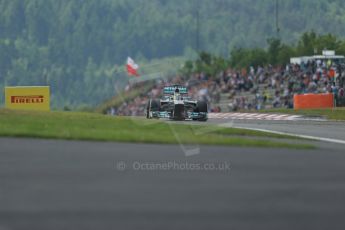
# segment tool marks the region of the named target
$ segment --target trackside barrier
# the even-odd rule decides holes
[[[29,110],[50,111],[50,90],[49,86],[19,86],[17,87],[5,87],[5,107],[9,109],[24,110]]]
[[[309,109],[328,108],[333,108],[334,106],[334,96],[331,92],[327,94],[299,94],[301,95],[295,94],[294,97],[294,109]]]

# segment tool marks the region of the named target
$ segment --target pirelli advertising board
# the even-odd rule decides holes
[[[26,110],[31,110],[50,111],[50,90],[49,86],[19,86],[17,87],[5,87],[5,107],[9,109]]]

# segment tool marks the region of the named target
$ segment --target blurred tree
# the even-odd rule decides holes
[[[224,69],[227,64],[235,66],[260,65],[267,63],[280,64],[287,61],[289,55],[312,55],[315,50],[334,49],[339,53],[345,53],[344,43],[341,39],[345,36],[345,7],[342,0],[324,0],[312,1],[308,0],[280,1],[280,9],[281,41],[271,40],[268,44],[266,39],[275,36],[274,23],[274,4],[270,1],[234,0],[218,1],[198,0],[176,0],[172,1],[152,0],[148,1],[134,0],[0,0],[0,81],[7,79],[13,84],[42,84],[47,78],[52,86],[52,95],[54,106],[62,108],[65,104],[74,107],[80,104],[94,105],[107,98],[102,98],[113,93],[113,86],[108,87],[104,73],[113,69],[115,64],[122,66],[127,56],[138,57],[146,62],[158,58],[186,55],[198,58],[190,47],[196,47],[196,7],[199,12],[199,29],[198,38],[201,50],[205,51],[204,58],[193,64],[193,68],[200,68],[212,76],[217,69]],[[87,97],[84,92],[95,92],[92,97]],[[291,44],[298,42],[297,47],[283,44]],[[225,59],[231,51],[231,59]],[[89,59],[93,62],[91,72]]]

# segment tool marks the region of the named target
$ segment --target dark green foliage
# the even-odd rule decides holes
[[[227,60],[220,56],[213,55],[209,53],[205,52],[201,52],[199,53],[199,57],[195,62],[195,68],[193,68],[193,64],[191,61],[187,61],[184,66],[183,72],[188,73],[186,74],[193,72],[193,71],[198,72],[204,72],[207,76],[212,77],[213,77],[220,71],[225,70],[228,66],[229,65]]]
[[[213,77],[217,73],[229,67],[238,68],[236,69],[261,66],[265,66],[270,64],[274,66],[279,65],[284,65],[290,62],[290,57],[314,55],[314,51],[319,55],[323,49],[335,50],[337,54],[345,55],[345,40],[340,40],[335,36],[330,34],[322,35],[317,35],[314,31],[303,33],[296,45],[292,45],[284,44],[280,39],[274,38],[267,39],[268,49],[254,48],[235,48],[231,51],[229,60],[205,52],[201,52],[198,58],[194,63],[190,61],[186,62],[183,70],[187,73],[196,72],[203,72]]]
[[[203,57],[200,64],[207,69],[207,74],[214,74],[217,68],[222,69],[229,63],[213,55],[226,57],[234,47],[233,55],[244,55],[245,59],[232,60],[232,64],[242,66],[246,64],[255,65],[267,63],[280,63],[287,60],[290,54],[313,54],[315,48],[320,52],[323,48],[335,49],[342,53],[345,53],[345,44],[337,40],[335,36],[329,35],[319,38],[316,34],[334,34],[339,37],[345,36],[345,8],[342,0],[300,0],[280,1],[279,23],[281,43],[277,44],[278,39],[266,44],[268,38],[276,37],[275,22],[275,1],[271,0],[254,1],[250,0],[96,0],[0,0],[0,88],[4,85],[36,85],[51,84],[54,107],[62,108],[66,105],[72,108],[81,105],[94,105],[114,94],[114,83],[125,81],[125,76],[114,75],[115,66],[123,66],[127,56],[131,56],[136,60],[147,60],[171,56],[182,56],[192,49],[214,54],[208,57]],[[304,36],[297,49],[292,50],[286,45],[297,41],[302,32],[314,30]],[[199,15],[199,29],[196,22],[196,15]],[[264,55],[268,46],[271,55]],[[0,100],[4,96],[0,91]],[[255,49],[247,48],[262,47]]]
[[[268,63],[268,57],[267,53],[264,49],[258,48],[251,49],[247,48],[236,48],[238,49],[233,49],[230,56],[231,56],[230,61],[230,66],[235,67],[241,67],[258,66],[262,66],[267,63]]]

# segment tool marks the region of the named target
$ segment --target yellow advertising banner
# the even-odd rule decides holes
[[[50,111],[50,90],[49,86],[19,86],[17,87],[5,87],[5,107],[9,109],[26,110],[31,110]]]

